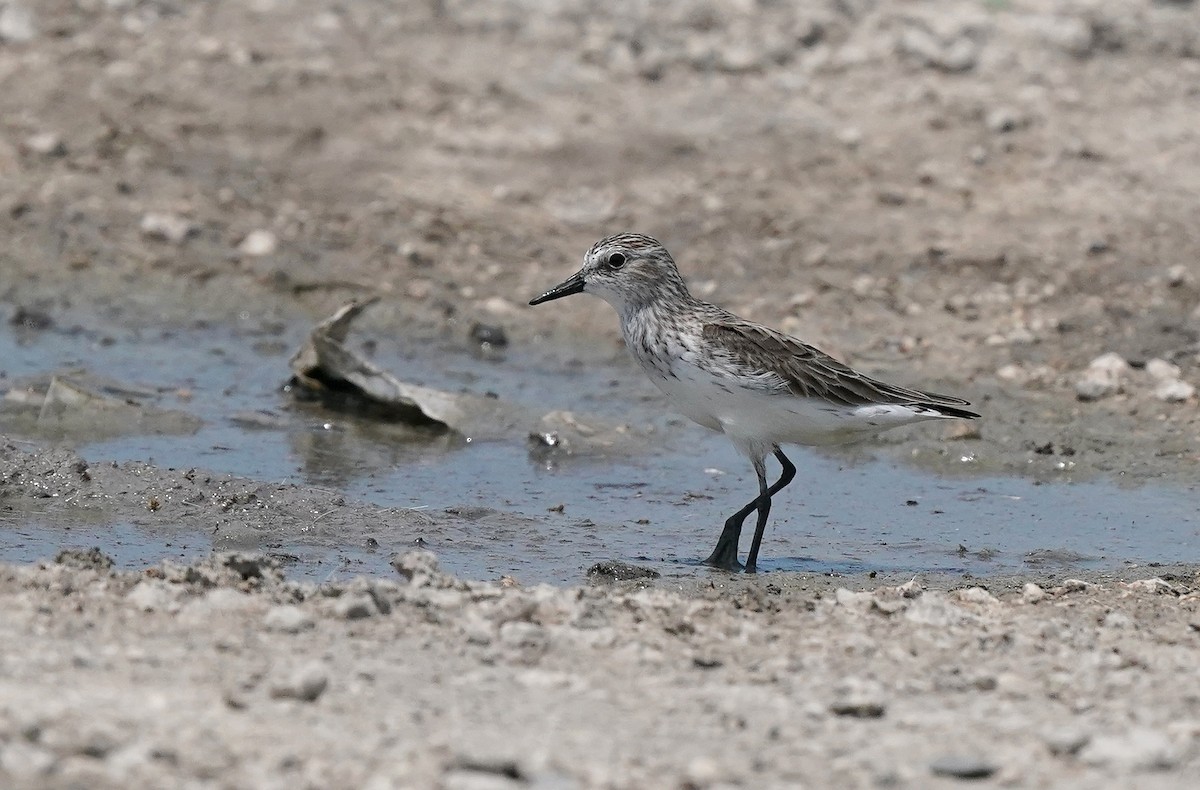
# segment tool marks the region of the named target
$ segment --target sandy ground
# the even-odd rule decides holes
[[[596,787],[942,787],[975,777],[1008,787],[1187,787],[1199,764],[1195,657],[1200,628],[1197,594],[1164,582],[1026,589],[998,600],[979,586],[941,593],[912,584],[868,590],[797,591],[790,580],[724,582],[684,592],[636,587],[524,588],[462,582],[436,573],[431,554],[414,552],[395,561],[410,581],[366,579],[317,587],[283,582],[268,565],[226,554],[200,565],[117,574],[103,568],[103,555],[69,554],[53,565],[0,568],[0,634],[6,647],[0,674],[0,768],[9,787],[120,787],[129,786],[551,788]]]
[[[971,397],[988,416],[971,450],[984,470],[1194,482],[1198,452],[1200,189],[1200,8],[1188,1],[705,3],[471,2],[2,2],[0,6],[0,292],[5,317],[25,332],[63,330],[88,313],[129,326],[267,322],[282,314],[322,316],[349,297],[382,294],[377,326],[413,342],[466,337],[476,320],[503,326],[515,345],[562,362],[620,359],[612,311],[598,302],[527,311],[523,302],[570,272],[600,235],[634,229],[662,237],[700,295],[787,330],[873,372]],[[283,581],[255,560],[115,575],[72,554],[64,563],[0,569],[0,784],[29,787],[254,786],[490,787],[937,786],[956,773],[1010,786],[1189,787],[1198,758],[1196,578],[1187,568],[1155,569],[1165,583],[1102,579],[1090,587],[1047,578],[988,582],[993,591],[899,589],[905,580],[854,580],[862,595],[816,578],[715,579],[683,589],[522,589],[452,581],[433,572],[310,588]],[[137,501],[136,477],[167,472],[125,467],[83,482],[68,451],[6,446],[0,507],[18,514],[39,497],[38,467],[57,493],[87,482],[118,505]],[[296,488],[288,502],[302,510],[317,493]],[[887,445],[902,457],[915,447],[904,434]],[[218,503],[223,490],[200,483],[203,501]]]

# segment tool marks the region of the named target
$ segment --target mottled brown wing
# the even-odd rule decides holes
[[[914,390],[878,381],[856,371],[817,349],[776,331],[750,323],[724,321],[706,324],[703,329],[703,338],[725,350],[736,362],[754,370],[778,375],[796,396],[817,398],[848,406],[876,404],[897,404],[929,407],[957,416],[974,417],[979,415],[954,407],[970,405],[968,401],[954,397]]]

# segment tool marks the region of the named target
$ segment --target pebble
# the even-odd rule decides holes
[[[836,134],[836,138],[841,144],[850,149],[855,149],[861,144],[864,138],[862,130],[857,127],[850,126],[840,129]]]
[[[1122,380],[1129,372],[1129,365],[1119,354],[1109,352],[1094,359],[1075,383],[1076,396],[1081,400],[1090,401],[1102,399],[1118,392],[1122,384]]]
[[[434,553],[426,550],[414,550],[393,557],[390,564],[401,576],[416,586],[425,586],[441,575],[437,558]]]
[[[163,587],[162,583],[156,581],[143,579],[136,584],[126,596],[126,600],[137,609],[148,612],[176,610],[180,607],[171,592]]]
[[[1177,264],[1170,267],[1167,272],[1166,279],[1168,286],[1173,288],[1182,286],[1188,283],[1190,279],[1190,275],[1187,266],[1181,264]]]
[[[510,790],[527,786],[526,784],[508,776],[469,770],[453,770],[444,775],[439,786],[449,790]]]
[[[610,582],[620,582],[638,579],[653,579],[658,578],[662,575],[655,569],[615,560],[604,562],[596,563],[587,570],[586,575],[589,579]]]
[[[936,593],[927,593],[913,601],[911,605],[904,611],[904,618],[910,622],[939,629],[946,629],[978,617],[973,613],[951,603],[944,594]]]
[[[963,589],[956,590],[954,594],[957,599],[961,602],[985,605],[989,606],[999,604],[998,599],[985,589],[981,587],[971,587]]]
[[[886,713],[887,701],[882,686],[877,682],[871,680],[856,678],[846,678],[835,691],[838,697],[829,705],[829,711],[837,715],[858,718],[880,718]]]
[[[1178,753],[1170,739],[1164,733],[1146,728],[1134,728],[1124,733],[1096,736],[1080,750],[1079,757],[1084,763],[1095,766],[1113,765],[1132,770],[1166,770],[1175,766],[1179,760]]]
[[[1180,380],[1163,380],[1155,387],[1154,395],[1157,399],[1165,402],[1174,403],[1186,401],[1192,398],[1196,392],[1194,385]]]
[[[897,42],[897,48],[903,53],[917,58],[927,66],[951,73],[959,73],[971,70],[978,63],[979,47],[973,40],[964,35],[956,36],[949,41],[944,42],[932,33],[917,27],[909,27],[902,32]]]
[[[279,699],[294,699],[306,702],[312,702],[319,698],[326,690],[328,686],[328,675],[324,667],[317,663],[312,663],[293,671],[285,677],[273,679],[270,689],[270,696]]]
[[[1060,48],[1067,53],[1076,57],[1084,57],[1091,53],[1095,43],[1095,35],[1091,24],[1085,18],[1053,14],[1030,15],[1026,18],[1033,33],[1047,43]]]
[[[1076,755],[1091,739],[1090,734],[1081,730],[1066,729],[1053,731],[1044,735],[1043,740],[1050,752],[1058,756]]]
[[[37,36],[37,30],[33,14],[23,4],[10,1],[0,6],[0,41],[11,43],[22,43],[30,41]]]
[[[231,587],[219,587],[206,592],[204,595],[188,599],[186,613],[192,617],[204,618],[223,615],[234,612],[245,611],[258,605],[258,601],[253,597]]]
[[[1021,601],[1026,604],[1037,604],[1046,598],[1047,594],[1041,587],[1033,583],[1024,583],[1021,594]]]
[[[691,787],[709,787],[723,778],[720,764],[713,757],[702,756],[691,759],[685,769],[686,782],[684,786]]]
[[[509,342],[504,327],[476,322],[471,327],[469,333],[472,340],[481,345],[502,348],[507,346]]]
[[[143,236],[150,239],[176,244],[180,244],[199,231],[198,226],[189,220],[178,215],[169,213],[149,213],[144,215],[140,223],[140,230]]]
[[[1113,629],[1126,629],[1133,626],[1133,619],[1123,612],[1117,611],[1113,611],[1105,614],[1101,622],[1102,627]]]
[[[519,311],[516,305],[508,300],[498,296],[494,296],[486,299],[482,302],[481,306],[484,311],[500,316],[510,316],[517,315]]]
[[[264,617],[264,625],[268,630],[292,634],[315,628],[315,621],[310,615],[298,606],[290,605],[280,605],[269,610]]]
[[[1181,370],[1178,366],[1160,358],[1153,358],[1145,363],[1145,372],[1158,381],[1179,379],[1181,375]]]
[[[934,775],[965,779],[980,779],[989,777],[996,772],[997,767],[981,758],[970,756],[948,755],[937,759],[929,766]]]
[[[550,643],[549,636],[545,628],[534,623],[524,622],[507,622],[502,624],[499,630],[499,643],[505,647],[523,654],[526,659],[531,659],[542,654],[548,650]]]
[[[42,132],[27,137],[23,142],[23,148],[30,153],[50,157],[64,156],[68,151],[60,135],[54,132]]]
[[[1006,133],[1016,130],[1021,124],[1021,117],[1011,108],[1003,107],[991,110],[987,115],[985,121],[987,128],[994,133]]]
[[[377,611],[374,601],[368,594],[352,594],[339,597],[334,605],[334,610],[338,617],[348,620],[364,619],[373,616]]]
[[[1083,592],[1091,588],[1093,585],[1085,581],[1077,579],[1066,579],[1055,591],[1060,594],[1068,594],[1072,593]]]
[[[1159,577],[1145,579],[1135,580],[1124,585],[1125,588],[1132,591],[1147,592],[1157,594],[1177,594],[1177,590],[1168,582]]]
[[[835,592],[835,600],[837,605],[853,609],[864,610],[871,605],[874,597],[871,593],[867,592],[852,591],[846,588],[838,588]]]
[[[50,774],[57,761],[55,755],[44,749],[21,740],[12,740],[0,752],[0,768],[7,777],[19,783],[32,780],[36,777]]]
[[[275,234],[268,230],[258,229],[247,234],[238,247],[238,251],[244,255],[252,257],[261,257],[270,255],[276,252],[278,244]]]

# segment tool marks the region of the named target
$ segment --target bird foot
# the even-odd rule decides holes
[[[739,572],[743,570],[743,565],[737,558],[736,551],[736,547],[730,547],[719,544],[709,557],[703,561],[703,564],[719,569],[731,572]]]

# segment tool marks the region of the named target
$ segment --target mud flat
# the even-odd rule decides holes
[[[78,364],[162,406],[163,432],[144,446],[5,429],[0,444],[0,534],[21,562],[0,564],[0,785],[16,787],[797,787],[1192,787],[1200,765],[1195,490],[1200,452],[1200,282],[1197,3],[1114,0],[1044,2],[610,3],[541,2],[6,3],[0,17],[0,391]],[[697,570],[610,584],[567,571],[555,587],[490,571],[445,573],[398,538],[436,534],[459,545],[521,547],[535,524],[583,557],[594,537],[628,517],[594,513],[620,498],[677,513],[711,512],[743,490],[736,471],[707,445],[702,456],[730,469],[640,500],[621,459],[593,486],[598,462],[571,460],[560,477],[469,486],[453,507],[421,509],[431,452],[452,457],[458,445],[387,441],[368,431],[310,431],[323,414],[284,414],[275,392],[297,338],[350,298],[382,297],[371,320],[379,353],[443,359],[476,353],[475,323],[506,332],[510,356],[431,383],[545,409],[656,407],[651,389],[625,366],[611,311],[599,303],[528,314],[521,305],[569,272],[595,239],[623,229],[653,233],[669,245],[697,294],[799,336],[874,374],[972,397],[986,417],[977,435],[900,432],[868,447],[887,462],[961,481],[988,474],[1033,484],[1144,486],[1123,530],[1171,528],[1147,556],[1105,555],[1103,567],[1083,568],[1065,535],[1103,534],[1105,499],[1024,524],[1048,552],[1004,573],[774,572],[751,580]],[[656,517],[639,535],[676,535],[685,558],[709,531],[701,519]],[[798,535],[793,559],[829,524],[777,506],[776,536]],[[829,477],[838,513],[852,514],[860,466]],[[525,445],[509,446],[493,469],[529,471]],[[258,467],[228,449],[254,431]],[[695,459],[686,428],[658,422]],[[381,475],[411,469],[410,492]],[[848,528],[875,534],[860,510]],[[982,563],[988,544],[962,548]]]

